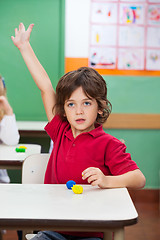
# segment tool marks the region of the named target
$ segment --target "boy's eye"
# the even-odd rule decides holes
[[[87,101],[83,103],[85,104],[83,105],[88,106],[92,104],[88,101]]]
[[[73,107],[74,105],[74,103],[68,103],[68,107]]]

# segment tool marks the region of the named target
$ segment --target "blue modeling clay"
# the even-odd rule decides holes
[[[71,180],[69,180],[66,184],[66,185],[68,189],[72,189],[73,185],[77,184],[76,183],[75,181]]]

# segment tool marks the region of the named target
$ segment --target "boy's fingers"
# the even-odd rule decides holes
[[[15,37],[17,35],[18,31],[17,27],[16,29],[15,27]]]
[[[14,36],[11,36],[12,41],[14,41]]]
[[[33,28],[34,24],[30,24],[29,27]]]
[[[21,30],[25,31],[25,27],[23,23],[20,23],[19,26],[19,30]]]
[[[86,172],[86,169],[83,173],[82,171],[82,178],[85,179],[90,176],[91,173],[88,169]]]
[[[97,180],[97,176],[95,175],[91,175],[88,179],[88,183],[89,183],[93,182]]]
[[[82,176],[83,181],[84,180],[87,178],[89,178],[96,175],[96,171],[95,170],[91,170],[87,172]]]
[[[93,186],[98,186],[99,185],[99,181],[97,180],[94,181],[90,184]]]
[[[86,173],[92,169],[94,168],[92,167],[90,167],[86,169],[82,172],[82,176],[86,174]]]
[[[30,34],[33,28],[34,24],[30,24],[27,30],[28,33]]]

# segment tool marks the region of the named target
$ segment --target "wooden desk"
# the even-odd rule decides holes
[[[111,239],[111,234],[109,230],[114,231],[114,240],[124,240],[124,227],[130,225],[137,223],[138,215],[126,188],[112,189],[102,189],[93,187],[90,185],[83,185],[83,194],[74,194],[72,190],[68,190],[64,184],[59,185],[31,184],[0,184],[1,201],[0,208],[0,229],[28,229],[32,230],[39,229],[51,230],[84,231],[96,231],[105,233],[104,238],[106,240]]]
[[[41,151],[41,146],[36,144],[24,144],[22,143],[15,146],[9,146],[2,144],[0,144],[0,168],[3,169],[20,169],[22,168],[22,164],[25,158],[30,155],[33,154],[40,153]],[[23,145],[27,148],[25,152],[16,152],[15,149],[20,146],[21,146]]]

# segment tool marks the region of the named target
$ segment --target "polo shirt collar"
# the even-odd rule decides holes
[[[104,132],[102,126],[103,125],[97,124],[96,123],[95,127],[96,128],[91,131],[87,133],[89,134],[96,138],[97,137],[103,134],[104,134]]]
[[[104,134],[104,132],[102,126],[103,125],[97,124],[96,123],[95,129],[92,130],[88,132],[82,133],[83,134],[88,134],[94,137],[95,138],[103,134]],[[66,128],[65,136],[72,141],[73,141],[74,138],[72,132],[71,128],[67,129]]]

